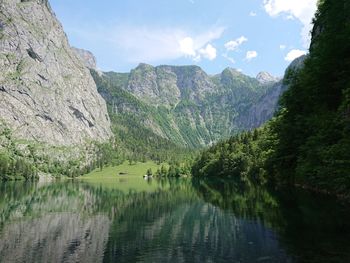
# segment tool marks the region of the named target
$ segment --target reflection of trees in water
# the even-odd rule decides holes
[[[348,205],[342,203],[327,196],[317,195],[301,190],[283,189],[277,192],[273,191],[268,191],[266,188],[252,185],[243,185],[230,180],[211,179],[209,180],[193,180],[193,187],[198,190],[198,195],[204,200],[226,211],[232,211],[237,217],[262,222],[266,226],[274,230],[278,235],[278,239],[280,243],[297,262],[350,262],[350,213]]]
[[[94,186],[84,183],[67,182],[51,184],[41,187],[35,185],[15,184],[0,188],[1,193],[7,193],[1,203],[0,208],[2,225],[1,240],[7,240],[0,248],[0,254],[5,258],[27,258],[28,262],[40,261],[40,257],[54,260],[64,257],[68,262],[80,257],[98,262],[98,257],[104,250],[104,261],[132,262],[137,260],[152,261],[196,261],[206,262],[230,259],[241,259],[246,262],[262,257],[256,248],[271,254],[277,249],[278,245],[271,237],[274,233],[265,229],[263,225],[245,221],[201,200],[189,180],[159,181],[160,188],[153,192],[133,192],[125,193],[118,190]]]
[[[169,262],[222,262],[227,261],[254,262],[258,260],[269,262],[285,262],[288,254],[301,261],[325,262],[346,262],[349,258],[349,212],[331,200],[302,193],[272,194],[264,188],[244,185],[225,180],[163,180],[156,183],[160,186],[152,192],[128,192],[72,181],[45,185],[40,187],[34,184],[23,183],[5,184],[0,185],[0,248],[0,259],[12,259],[5,262],[26,258],[28,262],[40,262],[40,259],[53,261],[64,258],[68,262],[74,262],[79,256],[83,261],[128,262],[141,261],[152,262],[156,261]]]
[[[240,218],[248,220],[257,220],[262,222],[266,225],[274,228],[285,225],[281,218],[278,201],[270,193],[265,187],[257,186],[240,182],[237,182],[233,180],[215,179],[201,180],[195,179],[191,182],[194,188],[202,199],[226,211],[230,211]]]
[[[278,193],[278,198],[280,205],[280,211],[287,224],[279,233],[281,242],[289,249],[290,253],[295,254],[301,262],[308,262],[317,263],[322,262],[326,263],[333,262],[350,262],[350,214],[349,205],[343,203],[329,196],[316,195],[307,191],[297,190],[287,190]]]
[[[270,262],[286,259],[284,252],[280,249],[272,231],[264,227],[262,222],[256,222],[239,218],[231,213],[205,202],[198,198],[198,193],[189,181],[181,184],[181,180],[178,187],[182,187],[182,191],[171,190],[160,195],[149,195],[145,206],[140,206],[136,209],[130,209],[124,210],[125,216],[116,218],[110,232],[110,236],[105,255],[105,262],[135,262],[139,260],[146,262],[223,262],[229,260],[240,260],[240,262],[252,262],[269,258]]]

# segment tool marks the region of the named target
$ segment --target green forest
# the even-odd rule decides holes
[[[250,179],[261,182],[268,182],[280,185],[299,185],[314,190],[331,193],[341,196],[349,197],[350,181],[350,1],[346,0],[334,1],[326,0],[319,3],[319,9],[314,20],[314,27],[312,33],[312,41],[309,54],[302,69],[294,71],[287,71],[284,81],[289,87],[280,100],[280,107],[274,118],[261,128],[256,130],[244,133],[221,142],[202,152],[193,165],[193,176],[215,176],[238,177],[244,180]]]

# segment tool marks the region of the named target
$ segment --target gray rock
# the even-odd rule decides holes
[[[270,73],[266,72],[263,71],[263,72],[258,73],[257,77],[255,78],[262,84],[267,84],[273,82],[278,82],[280,79],[277,77],[272,76]]]
[[[155,67],[142,63],[137,68],[131,71],[129,81],[126,90],[130,92],[138,98],[145,102],[155,105],[162,105],[168,107],[173,107],[180,102],[180,100],[185,98],[195,101],[203,100],[206,95],[214,92],[216,87],[212,82],[209,77],[200,67],[194,66],[167,66],[167,65]]]
[[[94,55],[89,51],[83,49],[79,49],[74,47],[72,47],[75,52],[78,56],[83,62],[84,64],[87,68],[97,70],[96,59]]]
[[[286,70],[286,72],[290,70],[296,71],[302,69],[304,65],[305,61],[306,60],[308,56],[307,55],[303,55],[299,57],[292,61],[291,63]]]
[[[245,113],[241,115],[238,121],[240,126],[245,129],[251,129],[256,128],[260,126],[273,117],[275,113],[278,109],[278,103],[281,96],[288,88],[287,79],[290,72],[295,72],[303,68],[305,60],[308,57],[304,55],[296,59],[290,64],[286,70],[285,77],[277,83],[267,90],[266,94],[259,99],[256,104],[252,105]],[[269,79],[268,77],[264,79]]]
[[[22,1],[18,0],[2,0],[0,4],[0,19],[1,23],[0,34],[0,116],[13,130],[15,135],[20,138],[29,139],[56,145],[64,145],[81,144],[89,140],[105,141],[112,136],[105,102],[98,93],[94,82],[88,70],[69,45],[65,34],[60,23],[56,18],[47,1],[41,0]]]
[[[281,81],[272,87],[271,87],[265,95],[261,97],[257,103],[253,105],[249,108],[247,112],[241,115],[238,120],[239,124],[242,128],[247,130],[259,127],[260,126],[273,117],[278,107],[279,99],[285,88]]]

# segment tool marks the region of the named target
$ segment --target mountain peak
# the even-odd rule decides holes
[[[229,67],[225,68],[223,72],[229,72],[235,74],[242,74],[241,71],[235,68],[234,68]]]
[[[273,82],[275,82],[279,81],[279,78],[272,76],[270,73],[263,71],[257,74],[256,78],[261,84],[265,84]]]
[[[135,68],[138,69],[152,69],[155,68],[151,65],[146,63],[139,63],[137,67]]]
[[[305,55],[301,56],[293,60],[288,67],[286,71],[293,70],[297,70],[303,68],[305,60],[306,60],[307,56],[308,55]]]

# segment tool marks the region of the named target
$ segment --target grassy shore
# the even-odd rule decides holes
[[[112,166],[106,167],[101,170],[97,169],[88,174],[83,176],[83,178],[92,179],[98,179],[105,178],[103,179],[112,178],[116,178],[116,177],[120,178],[124,176],[131,177],[140,177],[146,174],[147,169],[151,168],[154,173],[155,173],[158,168],[160,169],[161,165],[157,165],[157,164],[151,161],[149,161],[144,163],[140,162],[130,165],[127,161],[122,164],[117,166]]]
[[[156,190],[158,187],[158,183],[153,180],[151,181],[147,181],[143,180],[142,176],[146,174],[147,169],[151,168],[154,173],[162,166],[150,161],[149,161],[144,163],[139,162],[131,165],[127,162],[117,166],[112,166],[106,167],[101,170],[97,169],[86,175],[79,177],[78,179],[86,182],[93,185],[116,189],[126,192],[128,192],[131,190],[139,192],[140,191],[146,191],[148,192]]]

